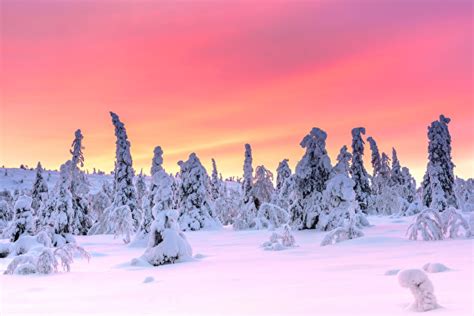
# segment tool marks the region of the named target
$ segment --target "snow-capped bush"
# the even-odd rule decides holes
[[[106,208],[110,206],[111,202],[111,201],[107,193],[102,190],[98,192],[97,193],[90,196],[91,202],[90,200],[91,212],[91,217],[94,222],[101,218],[103,215]]]
[[[409,235],[409,239],[416,240],[420,237],[424,240],[441,240],[445,238],[467,238],[471,236],[471,230],[472,228],[468,222],[459,211],[452,207],[451,207],[440,213],[439,211],[431,209],[426,209],[416,216],[413,223],[408,227],[407,234]]]
[[[14,258],[7,267],[7,268],[4,274],[50,274],[58,272],[58,266],[61,265],[63,271],[70,272],[70,266],[73,262],[74,253],[89,260],[90,256],[83,248],[75,244],[67,244],[58,248],[38,247],[26,254],[21,255]]]
[[[173,263],[179,260],[184,260],[192,257],[192,250],[184,234],[180,230],[178,222],[178,213],[174,210],[166,210],[157,214],[157,219],[152,223],[148,246],[141,258],[150,264],[156,266],[169,263]]]
[[[415,299],[415,302],[411,304],[410,309],[421,312],[432,310],[438,307],[437,301],[434,292],[433,284],[422,270],[416,269],[406,269],[408,270],[403,270],[398,273],[398,279],[400,286],[410,289]]]
[[[36,224],[35,220],[33,216],[33,211],[31,207],[32,199],[29,197],[24,195],[19,197],[15,203],[14,208],[14,218],[9,227],[8,228],[8,233],[10,236],[10,240],[13,242],[19,239],[21,235],[25,234],[34,235],[36,228]]]
[[[464,212],[474,212],[474,179],[469,179],[465,180],[460,178],[456,178],[455,183],[454,189],[458,204],[459,208]]]
[[[408,228],[407,233],[410,240],[416,240],[421,237],[424,240],[443,240],[443,222],[441,217],[438,211],[429,208],[424,210],[419,214],[415,217],[414,221]]]
[[[331,245],[343,241],[358,238],[364,236],[363,232],[361,231],[357,228],[356,227],[354,223],[353,223],[343,227],[338,227],[327,233],[323,239],[320,245],[323,246]]]
[[[464,238],[470,237],[470,228],[468,223],[466,219],[462,215],[462,214],[452,207],[450,207],[442,212],[441,217],[443,221],[443,233],[446,238],[461,238],[466,237]]]
[[[287,223],[281,227],[280,232],[273,232],[268,241],[262,244],[262,247],[266,250],[282,250],[287,248],[296,247],[295,239],[291,232],[291,228]]]
[[[267,228],[270,229],[274,229],[279,227],[288,222],[290,218],[289,213],[285,210],[276,205],[269,203],[263,203],[257,213],[255,220],[254,228],[259,229]]]
[[[128,205],[124,205],[112,209],[111,207],[105,212],[109,214],[108,218],[111,220],[111,227],[110,232],[114,232],[114,239],[120,236],[124,236],[123,239],[124,243],[129,243],[131,239],[131,235],[134,229],[134,224],[131,211]]]

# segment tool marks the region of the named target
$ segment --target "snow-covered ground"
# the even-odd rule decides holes
[[[369,217],[372,227],[364,229],[364,237],[325,247],[319,247],[324,233],[312,231],[297,231],[295,236],[298,247],[281,251],[265,251],[260,246],[270,235],[270,231],[234,231],[230,228],[212,231],[186,232],[193,249],[195,258],[191,261],[157,267],[131,267],[130,260],[141,255],[145,248],[128,246],[110,236],[95,236],[77,237],[78,242],[93,255],[90,261],[79,259],[72,265],[72,272],[43,276],[0,275],[0,315],[235,315],[410,315],[414,313],[405,309],[414,300],[410,291],[397,283],[396,270],[407,268],[421,268],[427,263],[441,263],[448,267],[448,271],[427,274],[433,283],[440,308],[426,313],[430,315],[473,315],[473,257],[474,239],[434,241],[436,242],[410,241],[404,235],[411,218],[396,219],[385,217]],[[0,259],[0,272],[4,271],[10,259]]]

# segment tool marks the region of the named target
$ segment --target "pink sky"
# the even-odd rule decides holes
[[[393,145],[397,148],[400,160],[420,179],[426,166],[427,148],[426,127],[442,113],[451,118],[450,129],[453,140],[453,155],[457,175],[474,177],[473,141],[474,131],[472,41],[473,12],[471,1],[315,1],[311,2],[261,1],[202,1],[197,2],[151,1],[1,1],[1,53],[0,164],[12,167],[24,163],[33,166],[39,160],[48,168],[56,168],[70,156],[68,151],[75,129],[82,128],[84,136],[86,168],[97,167],[108,171],[113,168],[115,142],[108,110],[117,112],[126,125],[131,142],[135,168],[148,171],[154,146],[161,145],[165,152],[165,167],[170,171],[177,171],[176,162],[194,150],[208,168],[213,156],[224,176],[242,174],[243,143],[253,144],[254,165],[264,164],[274,171],[280,159],[289,158],[293,167],[303,153],[298,143],[314,125],[328,131],[328,149],[333,162],[340,147],[351,142],[350,130],[361,125],[378,141],[381,150],[390,152]]]

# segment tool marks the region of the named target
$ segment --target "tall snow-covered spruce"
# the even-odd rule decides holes
[[[182,230],[199,230],[205,228],[217,228],[222,226],[217,218],[213,218],[211,214],[215,214],[213,202],[210,193],[210,180],[208,174],[195,153],[191,153],[187,161],[179,161],[181,180],[179,193],[180,197],[180,207],[179,224]]]
[[[432,122],[428,129],[428,137],[429,141],[428,150],[428,163],[426,172],[422,183],[423,193],[423,201],[424,205],[441,211],[450,206],[457,207],[457,203],[454,190],[454,172],[453,174],[454,164],[451,155],[451,138],[448,127],[450,119],[441,114],[439,120]]]
[[[84,147],[82,144],[83,138],[84,138],[80,129],[75,131],[75,137],[70,150],[71,155],[69,175],[71,177],[69,190],[71,191],[74,214],[71,233],[78,235],[85,235],[92,226],[92,220],[90,212],[90,203],[86,196],[89,192],[90,185],[85,173],[80,168],[84,166],[84,158],[83,151]]]
[[[369,200],[371,192],[369,182],[369,177],[363,163],[364,146],[364,142],[361,135],[365,135],[365,128],[360,127],[352,129],[352,162],[350,170],[351,177],[355,184],[354,188],[356,195],[356,200],[358,201],[360,209],[364,212],[367,212],[367,208],[369,207]]]
[[[251,191],[253,182],[252,151],[250,144],[245,144],[245,155],[243,171],[243,179],[242,186],[243,198],[244,204],[249,202],[251,195]]]
[[[134,172],[130,150],[130,145],[124,124],[120,120],[117,114],[110,112],[113,124],[115,128],[116,142],[116,155],[114,175],[114,195],[112,205],[104,211],[104,216],[90,230],[89,234],[108,233],[114,233],[116,236],[121,235],[125,235],[124,242],[130,242],[129,236],[139,228],[142,217],[141,210],[138,204],[136,191],[133,180],[134,178]]]
[[[33,210],[38,211],[41,206],[46,202],[48,195],[48,187],[46,181],[43,176],[43,170],[42,166],[40,162],[38,162],[36,169],[35,179],[33,185],[31,196],[32,200],[32,205]]]
[[[332,167],[326,148],[326,143],[327,133],[318,128],[313,128],[308,135],[304,137],[300,144],[306,151],[302,158],[297,164],[295,174],[295,199],[290,207],[291,219],[291,224],[294,228],[301,229],[314,229],[318,223],[321,210],[322,193],[326,187],[326,183],[329,178]]]

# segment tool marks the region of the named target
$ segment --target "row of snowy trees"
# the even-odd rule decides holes
[[[334,236],[359,236],[357,229],[367,225],[366,214],[395,215],[414,215],[429,206],[442,211],[449,206],[461,207],[465,210],[471,210],[473,203],[473,180],[454,179],[451,155],[451,140],[447,126],[450,120],[442,116],[428,128],[429,148],[429,161],[421,192],[417,192],[415,181],[408,168],[401,166],[396,150],[392,149],[391,158],[385,153],[380,153],[375,139],[371,136],[366,139],[370,147],[373,173],[369,175],[364,165],[365,129],[361,127],[352,129],[351,152],[343,145],[333,166],[326,148],[327,133],[319,128],[314,128],[302,140],[300,144],[305,151],[293,174],[286,158],[279,164],[274,185],[274,174],[262,165],[253,168],[252,149],[249,143],[245,145],[243,176],[240,184],[234,181],[224,181],[217,171],[216,161],[212,159],[212,172],[210,177],[196,154],[192,153],[187,160],[179,162],[180,172],[175,175],[168,174],[163,167],[163,150],[159,145],[155,148],[150,170],[151,180],[148,186],[142,172],[136,177],[130,150],[130,145],[125,126],[116,113],[111,113],[116,139],[116,154],[113,184],[104,183],[102,190],[94,194],[89,193],[89,183],[82,169],[84,160],[81,130],[77,130],[71,148],[71,159],[61,166],[59,181],[50,192],[43,176],[42,166],[38,164],[29,207],[24,201],[15,208],[15,216],[0,215],[0,219],[11,224],[3,230],[13,240],[23,233],[47,228],[66,241],[71,235],[86,234],[113,234],[123,237],[125,242],[145,239],[152,235],[158,218],[164,219],[160,214],[175,212],[177,224],[184,230],[209,229],[231,224],[236,230],[247,229],[276,228],[288,223],[293,229],[315,229],[325,231],[339,230]],[[0,201],[0,209],[9,207]]]

